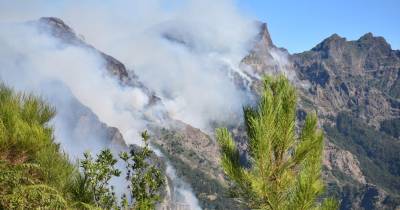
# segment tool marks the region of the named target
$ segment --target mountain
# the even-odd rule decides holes
[[[249,54],[244,57],[240,65],[242,72],[227,68],[228,75],[240,89],[247,90],[256,96],[260,88],[262,75],[267,74],[285,73],[298,88],[299,99],[298,118],[301,124],[306,112],[317,111],[326,135],[324,166],[324,177],[328,184],[328,193],[342,199],[342,209],[394,209],[400,205],[400,162],[399,157],[400,145],[400,52],[392,49],[382,37],[375,37],[369,33],[355,41],[349,41],[335,34],[320,43],[309,51],[291,55],[286,49],[277,47],[273,42],[266,23],[257,23],[259,30]],[[144,92],[150,99],[143,110],[137,111],[145,113],[154,109],[161,113],[159,119],[154,119],[143,114],[143,118],[152,135],[152,143],[163,155],[163,160],[174,168],[177,176],[190,186],[199,201],[202,208],[209,209],[243,209],[226,193],[228,184],[219,165],[218,148],[212,133],[205,132],[186,123],[173,119],[163,107],[163,100],[143,84],[132,69],[127,69],[124,64],[111,56],[104,53],[89,44],[59,18],[42,18],[29,24],[35,24],[45,33],[49,33],[67,46],[76,46],[88,49],[101,57],[110,76],[124,86],[138,88]],[[87,132],[104,133],[105,139],[104,146],[111,147],[128,148],[119,130],[101,122],[94,112],[75,99],[71,103],[63,106],[72,106],[77,111],[70,115],[64,113],[66,117],[73,118],[71,125],[80,134]],[[246,140],[245,131],[241,125],[230,127],[245,154]],[[187,44],[188,40],[181,40],[173,34],[164,34],[166,39],[183,45]],[[174,201],[174,193],[179,184],[173,183],[169,180],[169,190],[171,194],[166,202]],[[67,89],[64,93],[74,97]],[[83,140],[91,138],[78,138]]]
[[[286,50],[276,47],[272,42],[266,26],[262,24],[258,40],[250,54],[242,60],[243,64],[249,66],[259,75],[277,72],[296,75],[292,80],[298,87],[300,99],[299,110],[299,120],[304,119],[304,111],[317,111],[328,142],[325,147],[325,177],[328,183],[329,192],[336,195],[342,199],[342,209],[391,209],[399,207],[400,155],[399,127],[400,113],[399,105],[400,63],[400,50],[393,50],[383,37],[375,37],[369,32],[356,41],[348,41],[336,34],[329,37],[309,51],[291,55]],[[285,56],[287,60],[281,63],[271,62],[277,52]],[[255,86],[261,84],[256,82]]]
[[[31,24],[36,24],[40,28],[42,32],[49,33],[54,37],[58,39],[68,46],[69,45],[77,46],[89,49],[94,52],[100,55],[100,56],[104,61],[106,69],[109,71],[110,75],[116,77],[117,80],[123,85],[139,88],[151,99],[149,103],[151,105],[160,100],[155,96],[154,92],[152,92],[139,81],[137,75],[131,70],[126,69],[125,65],[113,57],[102,52],[98,50],[94,47],[84,41],[84,39],[80,37],[76,34],[72,28],[71,28],[60,19],[53,17],[43,17],[36,21],[31,22]]]
[[[387,119],[397,118],[400,116],[399,103],[400,79],[399,74],[400,62],[399,51],[393,50],[383,37],[375,37],[369,32],[356,41],[349,41],[335,34],[326,39],[309,51],[293,55],[292,59],[300,78],[308,80],[312,85],[309,91],[312,95],[319,98],[316,102],[317,107],[324,107],[324,114],[331,114],[335,115],[341,111],[352,111],[357,117],[362,119],[367,123],[375,127],[379,128],[381,122]]]
[[[104,53],[87,43],[71,28],[60,19],[52,17],[45,17],[29,23],[34,24],[44,33],[48,33],[57,39],[66,46],[76,46],[88,49],[99,55],[103,60],[106,68],[110,76],[116,79],[121,85],[141,89],[151,99],[143,110],[138,110],[144,113],[154,108],[158,112],[157,115],[161,115],[161,122],[151,117],[143,116],[146,122],[152,138],[152,145],[158,149],[163,153],[163,161],[170,163],[172,167],[176,169],[176,175],[192,188],[200,202],[201,208],[218,209],[237,209],[238,204],[226,194],[227,187],[222,171],[219,166],[219,161],[218,148],[215,140],[201,130],[183,122],[170,118],[168,114],[163,107],[163,103],[161,99],[141,82],[132,69],[127,69],[125,65],[111,56]],[[102,146],[109,147],[119,150],[123,150],[128,148],[120,132],[117,128],[110,127],[104,123],[87,107],[82,104],[75,98],[71,104],[56,104],[61,109],[65,106],[73,106],[76,111],[73,115],[66,116],[72,118],[71,123],[72,128],[67,128],[84,136],[71,136],[73,140],[88,141],[85,134],[93,132],[105,137],[106,141]],[[175,199],[181,195],[174,195],[177,187],[173,180],[169,179],[168,190],[169,194],[164,201],[163,206],[173,205],[173,202],[181,202]],[[101,135],[105,131],[108,135]],[[71,93],[65,90],[66,95]]]
[[[375,37],[370,32],[354,41],[349,41],[335,34],[326,39],[309,51],[293,55],[291,59],[300,78],[310,82],[311,86],[307,91],[313,103],[318,109],[320,115],[324,120],[324,126],[328,139],[340,147],[351,152],[360,162],[360,167],[367,181],[368,188],[358,206],[368,208],[381,208],[386,205],[399,205],[400,173],[400,158],[398,154],[400,150],[400,142],[394,131],[399,129],[394,122],[398,122],[400,115],[399,105],[400,99],[398,94],[400,79],[400,55],[398,50],[393,50],[383,37]],[[368,203],[364,201],[370,194],[371,189],[375,189],[375,202]],[[343,205],[351,205],[344,202]]]

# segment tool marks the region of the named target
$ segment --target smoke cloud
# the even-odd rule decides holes
[[[146,128],[146,121],[143,116],[149,100],[148,96],[139,88],[122,86],[113,78],[109,77],[104,61],[98,53],[83,47],[66,45],[48,34],[31,25],[14,23],[38,19],[44,16],[59,16],[90,44],[121,61],[138,75],[141,82],[161,98],[167,112],[171,117],[185,122],[206,131],[210,129],[210,122],[235,122],[241,119],[242,106],[249,102],[250,94],[245,90],[236,86],[230,76],[232,72],[243,74],[238,67],[241,60],[249,50],[250,44],[258,30],[251,19],[242,15],[235,6],[234,0],[215,0],[165,1],[159,0],[107,1],[100,3],[94,0],[82,1],[52,1],[48,0],[26,1],[0,1],[0,79],[10,86],[22,91],[32,92],[41,95],[59,109],[54,121],[56,138],[71,156],[76,157],[85,149],[99,150],[106,145],[105,136],[101,126],[91,129],[79,127],[80,120],[79,113],[88,113],[80,108],[82,104],[93,112],[86,120],[93,120],[97,118],[108,125],[119,129],[128,144],[140,144],[138,133]],[[185,199],[197,209],[198,204],[195,197],[191,194]],[[188,192],[187,187],[183,187],[180,192]],[[169,175],[173,176],[173,169],[169,168]]]
[[[121,87],[116,80],[108,76],[105,68],[104,61],[93,51],[84,48],[61,44],[59,41],[45,33],[41,33],[34,27],[26,25],[12,25],[6,24],[1,26],[0,41],[2,47],[0,51],[0,61],[1,67],[0,76],[3,81],[13,87],[21,91],[32,92],[43,95],[46,98],[51,99],[61,113],[55,120],[58,122],[63,122],[64,113],[73,114],[76,112],[75,107],[67,107],[71,104],[72,96],[77,99],[80,103],[90,108],[99,118],[101,122],[105,122],[110,126],[119,128],[128,143],[132,143],[141,144],[134,139],[140,139],[137,133],[145,127],[140,120],[135,120],[135,116],[138,116],[138,110],[142,109],[148,100],[147,96],[139,89],[125,87]],[[63,84],[57,86],[50,83],[52,82]],[[60,130],[56,126],[56,131]]]
[[[8,3],[6,8],[27,12],[20,17],[13,20],[34,19],[44,15],[59,16],[85,38],[87,42],[99,49],[115,57],[137,73],[143,83],[156,92],[163,100],[169,113],[172,117],[183,121],[201,129],[206,130],[210,121],[221,121],[226,122],[241,119],[231,113],[240,113],[242,107],[248,99],[248,93],[238,90],[228,76],[228,72],[234,70],[228,68],[232,63],[235,68],[246,54],[251,40],[256,33],[256,28],[251,19],[244,16],[237,9],[233,1],[226,0],[214,1],[210,0],[196,1],[175,1],[167,2],[160,0],[141,1],[137,0],[99,3],[92,1],[63,1],[56,3],[49,1],[42,7],[34,6],[32,10],[26,11],[27,6],[16,3]],[[16,15],[7,16],[7,20]]]
[[[140,79],[162,99],[172,117],[183,121],[206,131],[209,121],[222,121],[227,122],[235,120],[233,113],[240,113],[242,107],[248,98],[248,93],[239,90],[232,82],[227,73],[233,69],[227,69],[227,61],[237,66],[247,52],[247,48],[256,31],[252,20],[242,16],[231,1],[217,1],[207,0],[205,1],[171,1],[176,3],[167,7],[164,1],[125,1],[120,4],[112,4],[94,7],[96,12],[91,12],[94,5],[90,2],[77,8],[66,6],[67,9],[63,12],[63,18],[81,33],[89,43],[91,43],[120,60],[139,75]],[[93,24],[98,22],[102,24]]]
[[[171,166],[171,164],[167,162],[167,166],[166,171],[167,175],[171,180],[174,184],[174,189],[172,201],[174,205],[175,205],[177,209],[201,210],[199,203],[197,199],[193,193],[191,188],[188,184],[184,182],[179,178],[177,177],[175,169]]]

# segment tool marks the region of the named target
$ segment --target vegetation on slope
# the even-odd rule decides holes
[[[48,124],[49,120],[54,116],[55,110],[36,97],[30,95],[16,94],[11,90],[2,85],[0,87],[0,169],[0,208],[5,209],[12,209],[16,208],[29,209],[44,207],[59,209],[66,208],[70,200],[68,189],[72,182],[71,177],[74,177],[77,172],[74,166],[70,164],[66,155],[60,152],[59,145],[54,143],[53,130]]]
[[[400,118],[395,118],[393,119],[388,119],[381,122],[380,132],[381,131],[382,131],[391,136],[395,138],[399,138],[400,136]]]
[[[55,114],[55,110],[41,99],[31,95],[21,94],[16,94],[10,89],[0,84],[0,209],[154,209],[155,205],[160,199],[159,192],[164,183],[164,177],[159,169],[148,160],[152,153],[148,146],[148,136],[145,131],[142,136],[146,146],[138,152],[133,150],[129,153],[120,153],[121,160],[125,163],[127,171],[125,178],[128,184],[128,195],[123,194],[120,204],[112,188],[109,184],[109,180],[113,177],[121,175],[121,171],[115,167],[117,161],[109,150],[102,150],[94,160],[89,153],[85,153],[85,159],[80,162],[82,173],[78,172],[77,167],[70,163],[67,156],[60,149],[60,145],[54,142],[53,129],[48,123]]]
[[[359,160],[365,175],[370,182],[379,184],[384,187],[388,191],[398,195],[400,192],[400,156],[398,152],[400,151],[400,143],[397,139],[378,131],[364,123],[359,119],[349,113],[344,112],[337,115],[336,125],[335,127],[325,126],[325,129],[328,135],[333,142],[342,147],[347,149],[351,152],[356,155]],[[389,127],[391,131],[391,126],[397,126],[394,124]]]

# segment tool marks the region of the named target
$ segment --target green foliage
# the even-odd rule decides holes
[[[0,133],[2,143],[0,147],[0,152],[4,155],[8,155],[9,158],[13,158],[10,153],[6,154],[4,153],[13,151],[17,154],[23,152],[27,155],[27,158],[33,159],[38,151],[44,146],[52,143],[52,128],[45,125],[51,118],[54,114],[54,110],[39,99],[28,95],[15,94],[9,89],[1,85],[0,90],[0,119],[1,135]]]
[[[324,200],[321,206],[321,210],[326,210],[339,209],[339,204],[335,199],[331,198],[328,198]]]
[[[224,171],[234,184],[233,191],[248,207],[256,209],[337,209],[337,203],[333,200],[327,200],[320,204],[317,200],[325,190],[321,177],[323,142],[323,133],[317,129],[317,118],[315,114],[307,116],[303,127],[298,138],[295,132],[296,120],[296,90],[283,75],[275,78],[269,77],[264,78],[264,89],[257,109],[248,107],[244,109],[245,122],[248,138],[248,147],[250,158],[251,168],[246,168],[241,165],[239,159],[239,152],[233,139],[226,128],[217,129],[216,134],[221,150],[221,160]]]
[[[87,205],[92,207],[93,209],[94,207],[93,194],[92,190],[88,186],[87,179],[85,179],[84,175],[80,173],[77,173],[73,178],[71,183],[68,187],[68,191],[70,192],[71,199],[75,201],[74,205],[77,206],[83,206]],[[82,209],[86,209],[88,208],[84,208]]]
[[[117,205],[115,194],[109,184],[110,179],[115,176],[119,176],[121,172],[114,167],[117,161],[113,156],[110,150],[107,149],[100,152],[94,161],[92,157],[89,153],[84,153],[84,159],[82,160],[80,165],[83,170],[83,180],[79,179],[78,181],[81,187],[77,192],[81,193],[85,196],[91,193],[92,200],[96,207],[107,209],[111,209],[116,207]]]
[[[69,193],[65,190],[71,181],[69,177],[76,173],[74,166],[70,164],[67,157],[60,152],[59,145],[54,143],[53,134],[53,129],[47,124],[55,114],[55,110],[39,98],[30,95],[20,94],[16,94],[10,89],[0,84],[0,196],[0,208],[11,209],[31,209],[38,208],[61,209],[67,207],[67,201],[63,198]]]
[[[55,189],[47,185],[41,184],[36,184],[34,185],[30,185],[20,186],[15,189],[12,193],[7,195],[2,198],[2,202],[4,202],[4,208],[9,209],[36,209],[44,207],[48,209],[66,209],[68,205],[66,201],[60,193]]]
[[[154,209],[157,202],[160,201],[160,190],[164,183],[164,177],[160,170],[156,166],[149,163],[150,155],[151,157],[152,152],[149,148],[148,142],[149,138],[147,131],[142,133],[142,138],[145,144],[145,146],[139,151],[131,150],[129,154],[123,151],[120,155],[120,158],[125,162],[126,166],[126,179],[129,183],[130,199],[135,201],[133,205],[133,209]],[[122,205],[125,209],[129,207],[128,200],[125,194],[122,199]]]
[[[146,210],[155,208],[155,204],[160,200],[160,190],[164,183],[164,177],[160,170],[154,165],[149,162],[152,152],[149,148],[148,141],[149,137],[146,131],[142,133],[142,137],[145,143],[145,147],[139,151],[132,149],[130,153],[124,152],[120,153],[120,157],[126,165],[126,179],[128,182],[128,188],[131,197],[128,198],[126,194],[123,194],[120,204],[118,204],[113,188],[109,183],[112,178],[120,176],[121,171],[115,168],[116,160],[110,150],[107,149],[100,152],[94,160],[89,153],[84,153],[84,158],[79,165],[83,169],[83,174],[76,177],[72,186],[73,198],[78,201],[74,206],[85,209],[141,209]]]
[[[113,156],[110,150],[106,149],[100,152],[94,160],[89,153],[84,153],[84,159],[79,163],[83,173],[78,173],[74,165],[69,162],[67,156],[60,151],[60,146],[54,142],[53,129],[47,124],[55,114],[55,110],[39,98],[30,95],[16,94],[10,89],[0,85],[0,209],[126,209],[130,208],[139,209],[153,209],[160,197],[158,193],[164,181],[161,171],[147,161],[152,153],[148,146],[148,138],[147,131],[142,134],[145,144],[145,148],[139,152],[130,154],[122,153],[121,156],[127,165],[127,178],[131,195],[132,204],[128,205],[126,196],[123,200],[126,202],[123,206],[119,206],[112,187],[108,184],[112,177],[120,176],[120,172],[116,167],[117,160]]]

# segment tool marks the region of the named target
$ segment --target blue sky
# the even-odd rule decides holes
[[[310,49],[318,43],[332,34],[335,33],[350,40],[355,40],[367,32],[371,32],[376,36],[383,36],[391,45],[393,49],[400,49],[400,0],[295,0],[237,0],[240,9],[252,17],[268,23],[269,30],[273,40],[277,46],[286,48],[292,53],[305,51]]]

